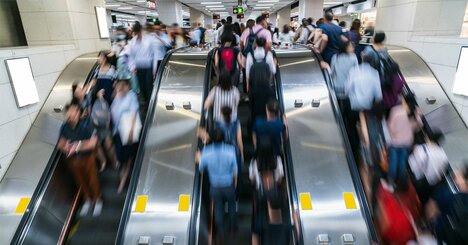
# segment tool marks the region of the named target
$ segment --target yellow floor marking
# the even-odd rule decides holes
[[[341,147],[337,147],[329,146],[321,144],[314,144],[306,142],[301,142],[301,145],[308,147],[322,150],[338,152],[344,152],[344,149]]]
[[[73,225],[69,232],[68,236],[68,240],[69,239],[75,234],[79,227],[80,223],[80,221],[79,221],[74,225]]]
[[[310,193],[300,193],[300,201],[302,209],[303,210],[312,210],[312,205]]]
[[[182,194],[179,197],[179,205],[178,210],[181,211],[189,211],[190,199],[190,195]]]
[[[344,200],[346,208],[349,209],[355,209],[357,208],[353,193],[351,192],[344,192],[343,195]]]
[[[146,208],[147,201],[148,197],[147,195],[139,195],[141,196],[137,196],[136,206],[134,212],[145,212]]]
[[[31,199],[32,198],[29,197],[25,198],[21,198],[16,208],[15,213],[18,214],[24,214]]]

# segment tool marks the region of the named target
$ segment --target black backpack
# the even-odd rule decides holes
[[[254,48],[255,39],[256,39],[258,33],[264,29],[262,28],[254,33],[252,29],[253,28],[250,28],[250,32],[248,37],[247,38],[247,42],[245,45],[243,50],[242,51],[242,55],[243,53],[244,57],[247,57],[248,54],[253,52]]]
[[[394,78],[399,72],[399,67],[397,63],[387,54],[381,54],[383,53],[377,51],[373,46],[371,46],[376,53],[379,60],[378,65],[378,70],[381,78],[381,82],[382,88],[386,89],[387,90],[392,88]]]
[[[271,72],[270,67],[267,63],[266,60],[268,52],[265,52],[265,56],[259,61],[254,57],[253,50],[251,54],[252,55],[253,61],[253,63],[250,69],[249,76],[252,80],[253,77],[257,77],[255,75],[255,73],[261,73],[266,74],[266,77],[270,77],[272,75]],[[253,86],[255,86],[255,84],[250,85]]]
[[[458,193],[460,194],[455,194],[453,202],[450,207],[450,211],[448,215],[446,215],[446,224],[444,225],[446,241],[445,242],[449,245],[468,244],[468,194],[464,193]]]

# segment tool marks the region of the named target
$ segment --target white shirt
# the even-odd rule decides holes
[[[412,154],[409,158],[408,162],[412,172],[414,173],[416,179],[419,180],[425,176],[429,184],[433,186],[437,184],[441,180],[448,165],[448,159],[443,149],[439,146],[435,144],[425,144],[416,146]]]
[[[191,39],[192,41],[197,43],[197,45],[199,45],[201,41],[201,34],[202,34],[200,29],[198,28],[194,29],[191,33]]]
[[[382,100],[382,94],[380,82],[380,77],[378,71],[376,70],[367,63],[362,63],[362,64],[351,69],[348,77],[349,81],[345,83],[345,92],[348,96],[350,101],[352,110],[357,111],[369,110],[372,108],[374,101],[378,101]]]
[[[170,41],[168,35],[162,32],[160,32],[159,35],[155,35],[156,44],[157,48],[156,53],[156,60],[159,61],[163,60],[164,57],[167,51],[167,48],[170,47]]]
[[[260,177],[260,173],[259,173],[256,160],[252,160],[250,165],[249,168],[249,178],[253,183],[254,181],[258,190],[260,187],[261,182]],[[274,176],[277,182],[282,179],[284,175],[283,166],[282,162],[281,157],[277,156],[277,166],[275,170],[274,171]]]
[[[130,70],[137,68],[152,68],[154,74],[157,68],[158,52],[158,45],[155,39],[155,37],[144,33],[141,39],[136,36],[130,41],[128,45],[129,57],[129,66]]]
[[[266,62],[270,67],[270,71],[272,74],[276,74],[276,66],[274,62],[273,56],[271,52],[268,52],[266,58]],[[257,61],[261,61],[265,56],[265,51],[263,47],[256,47],[254,51],[254,56]],[[254,62],[252,55],[253,54],[249,54],[247,55],[246,66],[246,75],[247,79],[249,79],[250,73],[250,69],[252,66]]]

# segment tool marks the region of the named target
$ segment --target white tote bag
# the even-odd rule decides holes
[[[139,137],[142,127],[142,123],[140,117],[138,116],[138,112],[126,112],[122,114],[118,130],[120,135],[121,141],[123,146],[130,144],[137,143],[139,139]],[[133,133],[131,139],[130,137],[130,133],[132,129],[133,127]]]

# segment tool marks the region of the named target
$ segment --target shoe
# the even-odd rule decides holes
[[[100,215],[102,211],[103,203],[101,199],[100,198],[97,202],[96,200],[95,206],[94,204],[93,216],[98,216]]]
[[[105,162],[104,161],[101,165],[99,172],[100,173],[101,173],[105,170],[106,166],[107,163]]]
[[[85,201],[85,202],[81,208],[79,215],[82,217],[87,215],[91,206],[91,202],[89,200]]]

